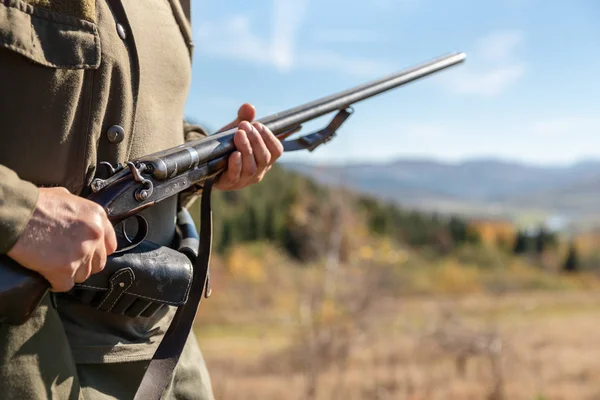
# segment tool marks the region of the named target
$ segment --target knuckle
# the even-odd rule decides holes
[[[85,261],[79,260],[78,261],[74,261],[68,264],[64,267],[63,267],[61,272],[63,276],[72,278],[73,277],[74,277],[77,271],[84,262]]]
[[[250,165],[246,168],[245,173],[246,176],[253,176],[256,174],[257,170],[257,166],[255,164],[251,164],[253,165]]]
[[[240,151],[247,151],[250,147],[250,143],[248,139],[248,136],[245,131],[241,130],[239,132],[238,146]]]
[[[72,259],[75,260],[80,260],[85,258],[88,253],[89,249],[89,244],[85,241],[80,241],[72,248],[73,250]],[[74,267],[69,267],[72,268]]]
[[[94,223],[92,223],[88,226],[90,237],[94,240],[100,240],[104,238],[104,229],[102,224],[98,221],[94,221]]]
[[[91,201],[89,205],[91,213],[93,213],[93,214],[101,217],[105,217],[105,212],[103,208],[98,204]]]
[[[258,131],[257,133],[256,129],[252,128],[253,129],[248,130],[247,135],[250,142],[254,143],[258,142],[259,138]]]
[[[265,150],[264,156],[265,162],[266,164],[270,164],[272,160],[272,154],[267,150],[266,152]]]

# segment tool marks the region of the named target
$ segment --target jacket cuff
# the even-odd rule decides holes
[[[0,254],[6,254],[14,245],[19,238],[26,226],[36,206],[39,195],[39,189],[31,183],[20,179],[15,172],[0,164]]]

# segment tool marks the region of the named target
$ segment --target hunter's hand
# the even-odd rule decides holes
[[[249,104],[243,104],[238,111],[238,116],[233,122],[222,128],[220,132],[238,126],[238,130],[234,137],[234,142],[237,150],[230,155],[227,168],[215,183],[215,187],[221,190],[237,190],[261,181],[266,173],[283,153],[283,146],[270,130],[258,122],[253,122],[255,117],[255,108]]]
[[[90,275],[101,271],[104,267],[108,256],[116,250],[117,246],[115,232],[103,209],[95,203],[70,193],[65,188],[42,188],[40,192],[36,207],[28,223],[20,237],[7,255],[26,268],[36,271],[47,279],[55,292],[65,292],[71,289],[75,283],[84,282]]]

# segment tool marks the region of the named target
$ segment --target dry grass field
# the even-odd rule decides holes
[[[450,297],[432,296],[397,298],[378,298],[347,318],[324,324],[301,325],[294,317],[279,319],[280,323],[255,321],[244,317],[232,324],[199,324],[197,334],[210,370],[217,398],[230,400],[279,399],[436,399],[543,400],[576,399],[600,399],[600,290],[561,291],[512,293],[503,295],[469,294]]]

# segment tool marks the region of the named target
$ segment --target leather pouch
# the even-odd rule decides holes
[[[84,303],[103,311],[127,315],[133,317],[150,317],[163,307],[168,305],[175,306],[182,306],[187,300],[193,276],[193,266],[190,258],[182,252],[145,240],[134,248],[126,252],[109,256],[104,269],[99,273],[91,275],[85,282],[76,285],[69,293]]]

